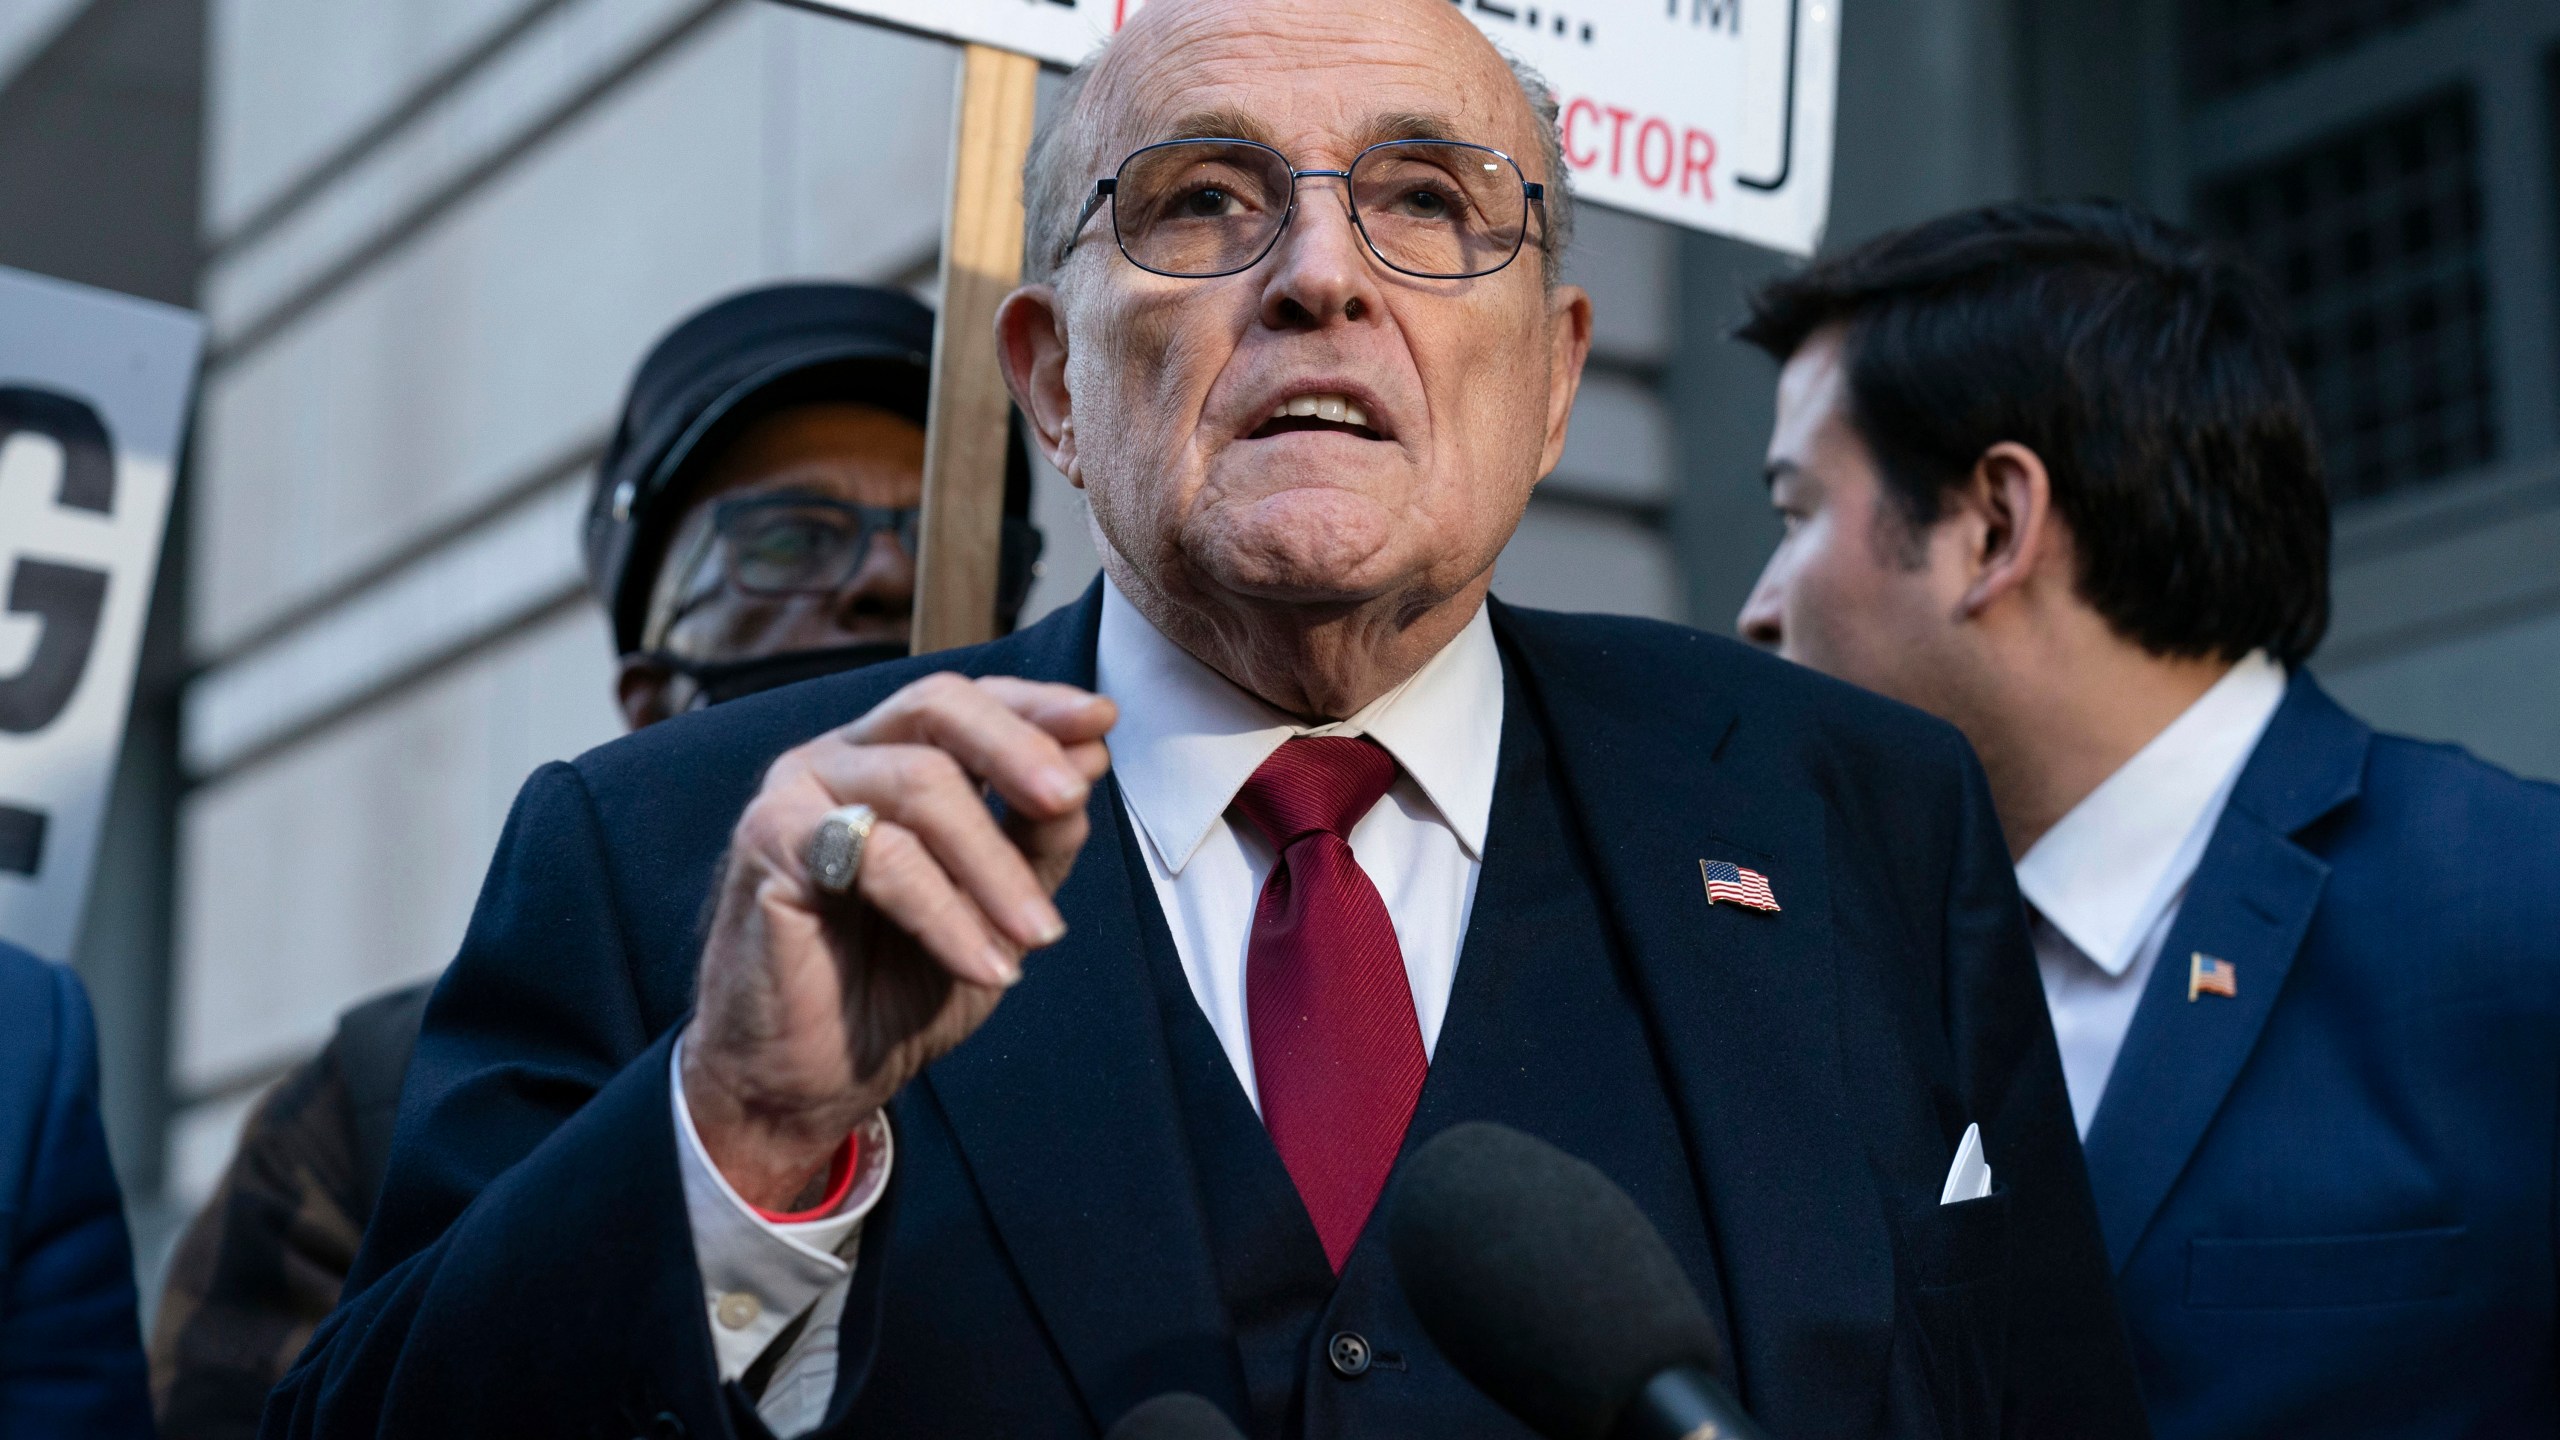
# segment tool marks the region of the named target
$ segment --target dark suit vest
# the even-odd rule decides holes
[[[1597,1164],[1636,1196],[1721,1321],[1716,1271],[1691,1164],[1651,1040],[1591,876],[1577,858],[1589,847],[1550,841],[1567,826],[1541,724],[1506,665],[1506,706],[1486,852],[1453,990],[1406,1150],[1461,1119],[1495,1119],[1541,1136]],[[1530,1434],[1466,1385],[1428,1343],[1394,1283],[1383,1239],[1385,1199],[1337,1281],[1289,1177],[1191,990],[1150,884],[1131,886],[1167,1040],[1183,1125],[1252,1410],[1247,1429],[1256,1437],[1454,1432],[1525,1436]],[[1149,873],[1123,809],[1119,836],[1133,878]],[[1333,1338],[1356,1337],[1337,1364]],[[1460,1426],[1451,1405],[1474,1407]]]

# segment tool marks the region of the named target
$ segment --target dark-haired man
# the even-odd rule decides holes
[[[590,588],[610,619],[620,659],[615,695],[631,729],[737,696],[905,655],[914,591],[933,312],[902,292],[840,283],[799,283],[742,291],[695,313],[658,341],[633,378],[615,436],[597,472],[585,537]],[[180,1240],[153,1332],[153,1390],[168,1440],[221,1440],[254,1434],[266,1395],[336,1301],[381,1188],[398,1100],[431,985],[421,982],[350,1009],[321,1053],[280,1080],[260,1103],[214,1196]],[[1008,477],[999,627],[1009,630],[1027,590],[1040,539],[1030,526],[1028,454],[1016,443]]]
[[[1741,336],[1784,362],[1767,475],[1786,530],[1740,620],[1751,640],[1953,719],[1980,751],[2017,869],[2090,1173],[2156,1430],[2165,1437],[2550,1435],[2555,1431],[2555,1099],[2560,1097],[2560,789],[2511,777],[2457,750],[2372,733],[2300,669],[2327,623],[2328,514],[2309,423],[2270,303],[2253,280],[2185,233],[2113,204],[1995,206],[1890,235],[1762,289]]]

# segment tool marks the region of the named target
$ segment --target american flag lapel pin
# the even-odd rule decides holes
[[[2236,967],[2233,963],[2198,951],[2191,955],[2188,999],[2192,1004],[2202,993],[2236,999]]]
[[[1767,877],[1754,870],[1727,862],[1701,859],[1699,863],[1709,906],[1720,900],[1758,911],[1778,913],[1781,907],[1775,899]]]

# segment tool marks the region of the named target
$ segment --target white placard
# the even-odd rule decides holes
[[[1812,253],[1826,222],[1831,179],[1839,0],[1496,0],[1454,0],[1489,36],[1542,71],[1557,89],[1575,191],[1585,199],[1798,254]],[[1143,5],[1143,0],[800,0],[805,3],[941,37],[1001,46],[1062,66],[1077,63]],[[1276,25],[1286,23],[1286,0],[1263,0]]]
[[[76,943],[125,722],[172,490],[176,455],[201,346],[202,323],[179,309],[0,268],[0,936],[45,956],[67,960]]]

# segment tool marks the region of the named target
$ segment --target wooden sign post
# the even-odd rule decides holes
[[[942,306],[933,359],[917,591],[910,647],[917,654],[990,640],[994,631],[1011,401],[999,369],[994,322],[999,303],[1019,281],[1023,249],[1022,167],[1031,141],[1039,62],[1030,56],[975,43],[966,45],[957,102],[948,216],[940,265]]]
[[[993,638],[1001,551],[1004,482],[1010,437],[1010,398],[1002,381],[994,333],[995,309],[1019,280],[1022,252],[1021,170],[1031,142],[1039,67],[1071,68],[1114,33],[1140,0],[789,0],[788,2],[964,46],[955,122],[948,215],[940,264],[942,296],[932,374],[912,651],[920,655]]]

